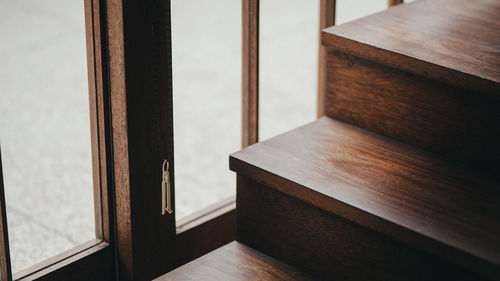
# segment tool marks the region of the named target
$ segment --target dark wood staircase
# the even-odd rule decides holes
[[[326,29],[322,35],[323,44],[328,48],[328,81],[325,107],[326,117],[273,138],[248,147],[230,156],[230,168],[237,173],[237,241],[227,247],[238,250],[251,251],[240,243],[259,251],[259,265],[238,259],[226,260],[216,275],[204,279],[201,267],[221,267],[220,249],[164,276],[162,280],[180,280],[173,277],[198,271],[199,280],[301,280],[312,277],[327,280],[500,280],[500,83],[500,0],[467,1],[463,0],[420,0],[342,25]],[[266,279],[257,274],[240,275],[238,270],[242,265],[267,272]],[[275,266],[288,273],[273,275]]]
[[[263,281],[280,280],[286,280],[309,281],[318,279],[311,276],[268,256],[263,254],[240,243],[234,241],[199,258],[159,278],[155,279],[157,281],[188,281],[211,280],[217,281],[246,280],[259,280]]]
[[[416,2],[397,6],[380,13],[345,24],[326,29],[322,35],[323,44],[328,47],[327,66],[328,90],[325,108],[326,115],[339,120],[345,121],[363,128],[453,159],[498,171],[500,155],[500,47],[500,6],[497,0],[468,1],[464,0],[422,0]]]
[[[499,276],[500,252],[500,192],[498,184],[493,177],[427,152],[328,117],[324,117],[317,121],[233,154],[230,161],[231,169],[238,172],[237,215],[237,240],[243,243],[324,279],[345,280],[480,280],[479,275],[486,277]]]

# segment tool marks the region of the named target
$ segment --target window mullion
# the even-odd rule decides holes
[[[10,260],[9,244],[6,211],[5,197],[4,190],[3,176],[1,156],[1,149],[0,152],[0,265],[1,281],[12,281],[12,276]]]

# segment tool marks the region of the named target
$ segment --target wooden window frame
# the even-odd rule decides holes
[[[257,142],[259,138],[259,13],[259,0],[242,0],[242,147],[246,147]]]
[[[35,265],[13,274],[10,267],[10,258],[6,217],[3,178],[0,182],[0,200],[2,225],[1,229],[2,235],[0,255],[2,280],[115,280],[112,222],[113,218],[111,193],[112,195],[111,169],[109,139],[110,132],[107,124],[109,117],[106,113],[107,102],[107,80],[106,61],[102,42],[105,37],[104,23],[102,16],[103,0],[85,0],[84,5],[85,19],[87,59],[89,90],[91,135],[94,192],[94,202],[96,238]],[[0,178],[2,178],[1,169],[0,164]]]
[[[159,171],[162,160],[169,159],[171,167],[171,181],[175,192],[175,172],[173,134],[172,85],[170,30],[170,1],[151,0],[141,3],[131,0],[119,2],[107,0],[115,4],[108,10],[108,31],[111,85],[110,89],[112,112],[114,159],[114,176],[123,182],[116,182],[116,210],[125,211],[126,215],[116,215],[117,278],[121,280],[148,279],[156,277],[217,248],[235,239],[235,197],[228,198],[177,222],[174,215],[159,217],[160,195],[160,174],[152,171]],[[259,108],[259,0],[242,0],[243,44],[242,115],[242,148],[258,142]],[[335,23],[335,0],[321,0],[320,30]],[[147,222],[146,228],[161,230],[152,237],[140,237],[145,225],[140,222]],[[150,186],[156,191],[147,195],[142,192],[143,186]],[[158,36],[156,40],[144,35],[150,34],[151,25],[155,26],[153,36]],[[139,122],[128,118],[143,114]],[[144,63],[149,60],[157,61],[157,65]],[[134,155],[134,150],[141,149],[141,155]],[[145,124],[153,124],[157,126],[148,128]],[[321,59],[320,68],[326,69]],[[142,204],[150,201],[148,207]],[[154,254],[154,259],[147,258]],[[137,198],[137,193],[143,197]]]
[[[327,86],[327,71],[326,66],[327,52],[327,48],[322,45],[321,35],[322,29],[332,26],[336,24],[336,0],[320,0],[320,9],[319,32],[319,46],[318,69],[318,85],[317,108],[317,118],[321,117],[325,115],[325,106],[324,108]]]
[[[172,81],[170,18],[170,1],[158,0],[139,1],[131,0],[123,1],[110,1],[114,4],[107,7],[111,105],[112,109],[112,120],[116,209],[117,273],[118,280],[150,280],[233,240],[235,236],[235,218],[234,203],[230,202],[220,203],[202,211],[210,214],[195,218],[176,229],[174,191],[172,195],[174,213],[169,215],[161,215],[161,169],[164,159],[170,162],[170,181],[175,191],[175,168],[173,142]]]
[[[242,0],[243,21],[242,52],[242,118],[242,147],[246,147],[259,141],[259,13],[259,0]],[[327,52],[326,48],[322,46],[321,39],[321,31],[330,26],[335,25],[336,7],[336,0],[320,0],[319,31],[318,83],[317,98],[317,116],[318,118],[324,115],[324,101],[326,94],[326,56]],[[392,1],[403,1],[401,0],[389,0]]]
[[[177,230],[174,215],[162,216],[160,210],[161,160],[170,159],[172,176],[174,173],[172,107],[170,25],[170,1],[156,0],[143,1],[127,0],[85,0],[85,10],[91,122],[91,132],[96,228],[96,239],[76,247],[13,275],[10,272],[7,229],[5,211],[0,208],[0,216],[3,221],[0,257],[1,280],[149,280],[202,255],[233,240],[235,236],[235,213],[234,198],[202,210],[208,213],[191,219]]]
[[[170,0],[85,0],[85,11],[91,120],[91,132],[96,228],[96,239],[61,254],[15,275],[14,280],[150,280],[217,248],[235,239],[235,203],[234,196],[211,206],[177,222],[174,215],[161,216],[161,161],[169,159],[171,182],[175,189],[175,173],[173,134],[171,41],[170,18]],[[259,60],[259,0],[242,0],[243,61],[242,98],[242,147],[258,142]],[[0,275],[3,280],[11,280],[7,230],[3,192],[3,183],[0,179],[0,231]],[[320,0],[320,30],[335,23],[335,0]],[[324,60],[326,51],[320,44],[318,92],[318,115],[321,115],[326,80]]]

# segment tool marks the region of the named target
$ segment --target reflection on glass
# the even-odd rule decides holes
[[[180,219],[214,203],[235,194],[235,176],[228,168],[228,155],[239,149],[241,144],[241,1],[227,0],[214,1],[210,0],[183,0],[172,2],[173,95],[174,121],[176,218]]]
[[[60,0],[49,1],[3,0],[0,5],[0,138],[2,151],[12,269],[14,273],[74,247],[95,237],[89,115],[83,2]]]

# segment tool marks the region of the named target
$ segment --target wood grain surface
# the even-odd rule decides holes
[[[177,267],[182,265],[208,253],[230,242],[235,240],[236,232],[236,212],[235,199],[232,195],[229,199],[213,205],[216,206],[222,203],[218,209],[209,209],[210,207],[198,211],[198,217],[192,218],[187,217],[177,222],[177,233],[175,247],[175,266]]]
[[[89,280],[102,281],[107,281],[116,280],[115,274],[114,255],[114,248],[106,242],[96,239],[64,252],[43,262],[14,274],[13,279],[20,281],[55,281],[85,281]]]
[[[388,3],[388,5],[389,7],[394,6],[400,4],[401,4],[405,1],[401,0],[389,0]]]
[[[259,35],[259,0],[243,0],[242,3],[242,148],[257,142],[258,142],[259,124]]]
[[[471,280],[475,281],[482,280],[480,276],[420,250],[366,228],[350,222],[337,215],[328,212],[245,177],[238,176],[237,240],[242,243],[325,280],[425,280]]]
[[[106,36],[106,27],[104,9],[105,1],[99,0],[85,0],[85,16],[87,61],[90,114],[91,121],[92,163],[94,194],[95,225],[96,233],[96,237],[110,243],[113,238],[113,228],[112,195],[113,190],[111,162],[111,138],[108,89],[109,83],[107,79],[108,71]]]
[[[323,29],[331,26],[335,25],[336,13],[336,0],[320,0],[320,10],[319,29],[320,27],[318,62],[318,85],[317,108],[317,118],[321,117],[325,115],[325,103],[327,88],[327,48],[321,44],[321,33]]]
[[[174,257],[172,248],[175,243],[175,213],[171,215],[161,215],[161,168],[164,160],[169,160],[171,183],[175,191],[175,184],[173,176],[175,172],[173,145],[172,76],[171,66],[170,0],[164,1],[158,0],[136,1],[109,1],[106,6],[108,31],[110,80],[110,97],[113,155],[113,174],[115,182],[116,230],[117,280],[150,280],[174,268]],[[173,209],[175,210],[174,192],[172,192]]]
[[[231,243],[216,250],[187,264],[168,273],[154,280],[157,281],[167,281],[210,280],[218,281],[257,280],[261,281],[268,280],[316,280],[308,275],[297,270],[281,262],[243,245],[237,242],[231,242]]]
[[[444,258],[467,268],[491,276],[500,274],[500,206],[499,183],[486,174],[471,170],[426,152],[324,116],[319,120],[276,137],[249,147],[230,156],[230,168],[238,173],[326,211],[415,247]]]
[[[458,0],[423,0],[396,6],[385,11],[325,30],[322,35],[323,44],[330,48],[384,64],[416,74],[442,81],[478,92],[500,98],[500,31],[500,1],[494,0],[480,0],[476,1]]]
[[[461,160],[471,166],[498,170],[500,155],[500,100],[475,94],[471,91],[403,71],[374,62],[338,52],[328,52],[328,90],[326,104],[326,115],[359,126],[363,128],[453,159]]]

